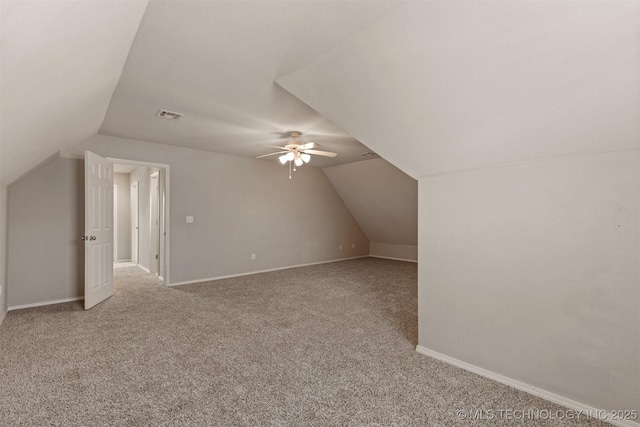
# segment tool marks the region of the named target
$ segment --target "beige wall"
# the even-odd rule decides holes
[[[484,2],[410,2],[312,63],[276,79],[280,85],[419,182],[419,312],[421,345],[462,361],[599,408],[636,409],[640,403],[639,330],[640,299],[637,197],[638,170],[633,158],[640,141],[638,76],[640,3],[621,1],[597,2]],[[611,153],[570,159],[560,157],[588,153]],[[514,166],[499,166],[538,159],[554,159]]]
[[[0,324],[3,321],[7,310],[7,298],[6,275],[6,254],[7,234],[6,230],[7,220],[7,187],[0,181],[0,290],[2,294],[0,296]]]
[[[10,186],[8,190],[8,235],[8,307],[76,297],[83,295],[84,289],[84,245],[80,238],[84,233],[84,171],[83,161],[74,159],[60,158]]]
[[[369,252],[367,239],[321,170],[312,167],[300,168],[289,181],[287,169],[276,162],[238,157],[103,136],[98,136],[74,153],[79,155],[86,148],[104,156],[166,164],[170,164],[170,282],[175,283],[365,255]],[[10,188],[9,251],[9,305],[13,306],[82,296],[83,253],[80,237],[83,233],[83,163],[79,159],[61,158]],[[193,225],[184,222],[187,215],[195,216]],[[33,260],[41,260],[35,269]],[[256,253],[256,260],[251,260],[251,253]]]
[[[418,245],[404,245],[370,242],[370,256],[375,257],[386,258],[417,262],[418,258]]]
[[[639,243],[639,194],[640,172],[638,150],[560,158],[427,177],[420,179],[419,342],[420,346],[601,409],[640,409],[640,281],[638,265]]]
[[[382,158],[378,158],[338,166],[323,168],[324,172],[370,241],[370,255],[376,256],[417,261],[418,185],[416,181]]]
[[[117,250],[116,261],[126,261],[131,260],[131,229],[130,182],[128,173],[114,173],[114,184],[117,185],[117,210],[116,214],[117,220]]]

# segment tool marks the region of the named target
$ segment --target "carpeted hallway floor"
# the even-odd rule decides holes
[[[558,411],[564,408],[416,353],[417,331],[417,267],[412,263],[366,258],[171,288],[162,287],[151,275],[141,275],[138,266],[117,269],[115,296],[86,312],[79,302],[9,312],[0,329],[0,426],[33,425],[86,426],[261,425],[285,425],[289,426],[380,425],[442,426],[459,425],[607,425],[591,419],[525,421],[498,417],[495,411],[493,420],[459,420],[456,411],[541,410]]]

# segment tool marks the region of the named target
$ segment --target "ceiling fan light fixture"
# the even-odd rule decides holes
[[[310,162],[312,154],[332,158],[337,156],[337,153],[333,152],[316,150],[320,145],[314,142],[301,143],[295,139],[302,135],[296,131],[287,132],[291,139],[283,146],[275,146],[267,145],[267,147],[278,149],[282,151],[261,155],[256,158],[261,158],[273,156],[279,156],[277,157],[282,166],[288,163],[289,169],[289,177],[291,180],[291,172],[305,164]]]

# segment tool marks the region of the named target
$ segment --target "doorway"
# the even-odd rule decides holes
[[[153,171],[150,176],[150,273],[159,276],[159,260],[160,248],[159,244],[160,238],[160,227],[159,202],[160,198],[159,191],[159,171]]]
[[[117,228],[118,249],[114,248],[114,265],[120,269],[127,265],[136,267],[143,274],[150,274],[166,285],[169,283],[169,202],[169,165],[118,159],[110,159],[114,165],[114,183],[117,187],[117,212],[114,212],[114,232]]]
[[[137,265],[139,261],[139,182],[137,181],[131,183],[131,191],[130,189],[131,202],[130,206],[131,212],[131,261]]]

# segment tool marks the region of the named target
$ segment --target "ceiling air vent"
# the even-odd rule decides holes
[[[176,120],[180,119],[183,115],[183,114],[166,110],[160,110],[157,114],[157,116],[163,118],[172,120]]]
[[[376,153],[372,152],[366,152],[364,153],[360,153],[360,156],[368,158],[372,157],[376,157],[377,155]]]

